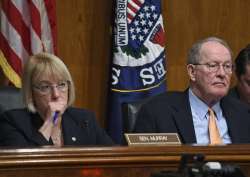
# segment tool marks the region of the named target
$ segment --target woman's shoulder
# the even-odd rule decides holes
[[[14,109],[8,110],[2,113],[1,112],[1,117],[14,117],[12,118],[17,117],[19,118],[20,117],[24,117],[29,116],[30,112],[25,108],[21,108],[17,109]]]
[[[14,109],[3,112],[0,116],[0,120],[1,124],[5,125],[5,123],[10,124],[13,126],[20,127],[26,127],[30,124],[32,117],[30,112],[25,108],[20,108],[22,109]]]
[[[76,120],[80,121],[84,121],[89,120],[93,121],[94,118],[95,120],[95,114],[91,111],[83,108],[69,107],[65,112],[65,116],[67,116],[71,117]]]
[[[92,115],[95,114],[91,111],[83,108],[72,107],[68,107],[66,111],[66,113],[74,114],[78,115],[77,114],[83,115],[81,114]]]

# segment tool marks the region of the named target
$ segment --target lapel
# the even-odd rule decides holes
[[[43,121],[42,120],[38,114],[36,114],[30,113],[30,124],[28,124],[29,128],[28,126],[24,131],[26,132],[26,134],[31,141],[35,144],[40,146],[47,145],[53,145],[52,141],[51,140],[48,142],[39,131],[38,131],[41,126]],[[28,130],[31,130],[29,134]]]
[[[89,130],[88,125],[85,124],[83,119],[81,116],[81,120],[77,119],[77,116],[71,116],[71,114],[67,111],[66,111],[62,118],[62,124],[63,132],[64,144],[67,145],[81,145],[88,144],[92,137],[89,136]]]
[[[86,123],[84,118],[80,117],[80,120],[78,115],[71,116],[71,114],[66,110],[62,118],[62,128],[64,143],[66,145],[81,145],[88,144],[93,141],[94,141],[94,138],[90,136],[88,124]],[[23,116],[23,123],[19,123],[23,126],[21,128],[23,132],[26,137],[32,144],[40,146],[47,145],[53,145],[53,143],[50,139],[49,143],[38,131],[41,126],[43,122],[39,115],[38,114],[28,113],[30,115]]]
[[[239,104],[238,102],[234,104],[234,100],[231,98],[226,97],[221,100],[221,105],[224,117],[225,117],[227,123],[229,135],[230,135],[232,143],[249,143],[249,138],[248,131],[249,133],[248,126],[249,127],[248,123],[244,123],[247,121],[243,118],[245,117],[249,118],[249,114],[246,110],[246,112],[243,111],[246,109],[238,109],[243,107],[244,105]]]
[[[52,143],[51,138],[49,142],[44,138],[42,134],[40,134],[36,129],[36,132],[35,130],[30,138],[34,143],[35,144],[39,146],[53,145],[53,141]]]
[[[173,112],[174,116],[173,116],[176,123],[176,126],[179,133],[181,139],[183,143],[187,144],[196,143],[196,138],[194,129],[192,115],[189,100],[188,94],[188,90],[187,90],[180,95],[180,99],[174,99],[171,105],[174,110]]]

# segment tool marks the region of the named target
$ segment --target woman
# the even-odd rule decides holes
[[[57,57],[51,54],[45,53],[41,53],[30,57],[24,67],[24,70],[22,84],[22,88],[24,101],[27,108],[8,111],[1,115],[0,120],[0,146],[31,146],[52,145],[56,146],[71,145],[113,145],[112,141],[102,129],[98,126],[93,113],[83,109],[69,107],[72,105],[75,98],[75,92],[73,80],[65,64]]]

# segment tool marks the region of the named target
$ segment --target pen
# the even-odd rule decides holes
[[[53,124],[56,124],[56,121],[58,117],[59,111],[56,111],[53,116]]]

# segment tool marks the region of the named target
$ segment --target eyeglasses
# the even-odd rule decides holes
[[[33,88],[40,92],[41,94],[46,95],[51,94],[54,88],[56,88],[58,91],[63,92],[67,91],[68,89],[69,81],[62,81],[60,82],[52,85],[52,84],[45,83],[41,83],[38,85],[33,85]]]
[[[219,70],[220,66],[222,66],[225,72],[225,73],[230,74],[232,73],[234,66],[232,63],[218,64],[220,63],[203,63],[205,64],[199,63],[194,64],[192,65],[202,65],[206,66],[210,73],[211,72],[217,72]]]

